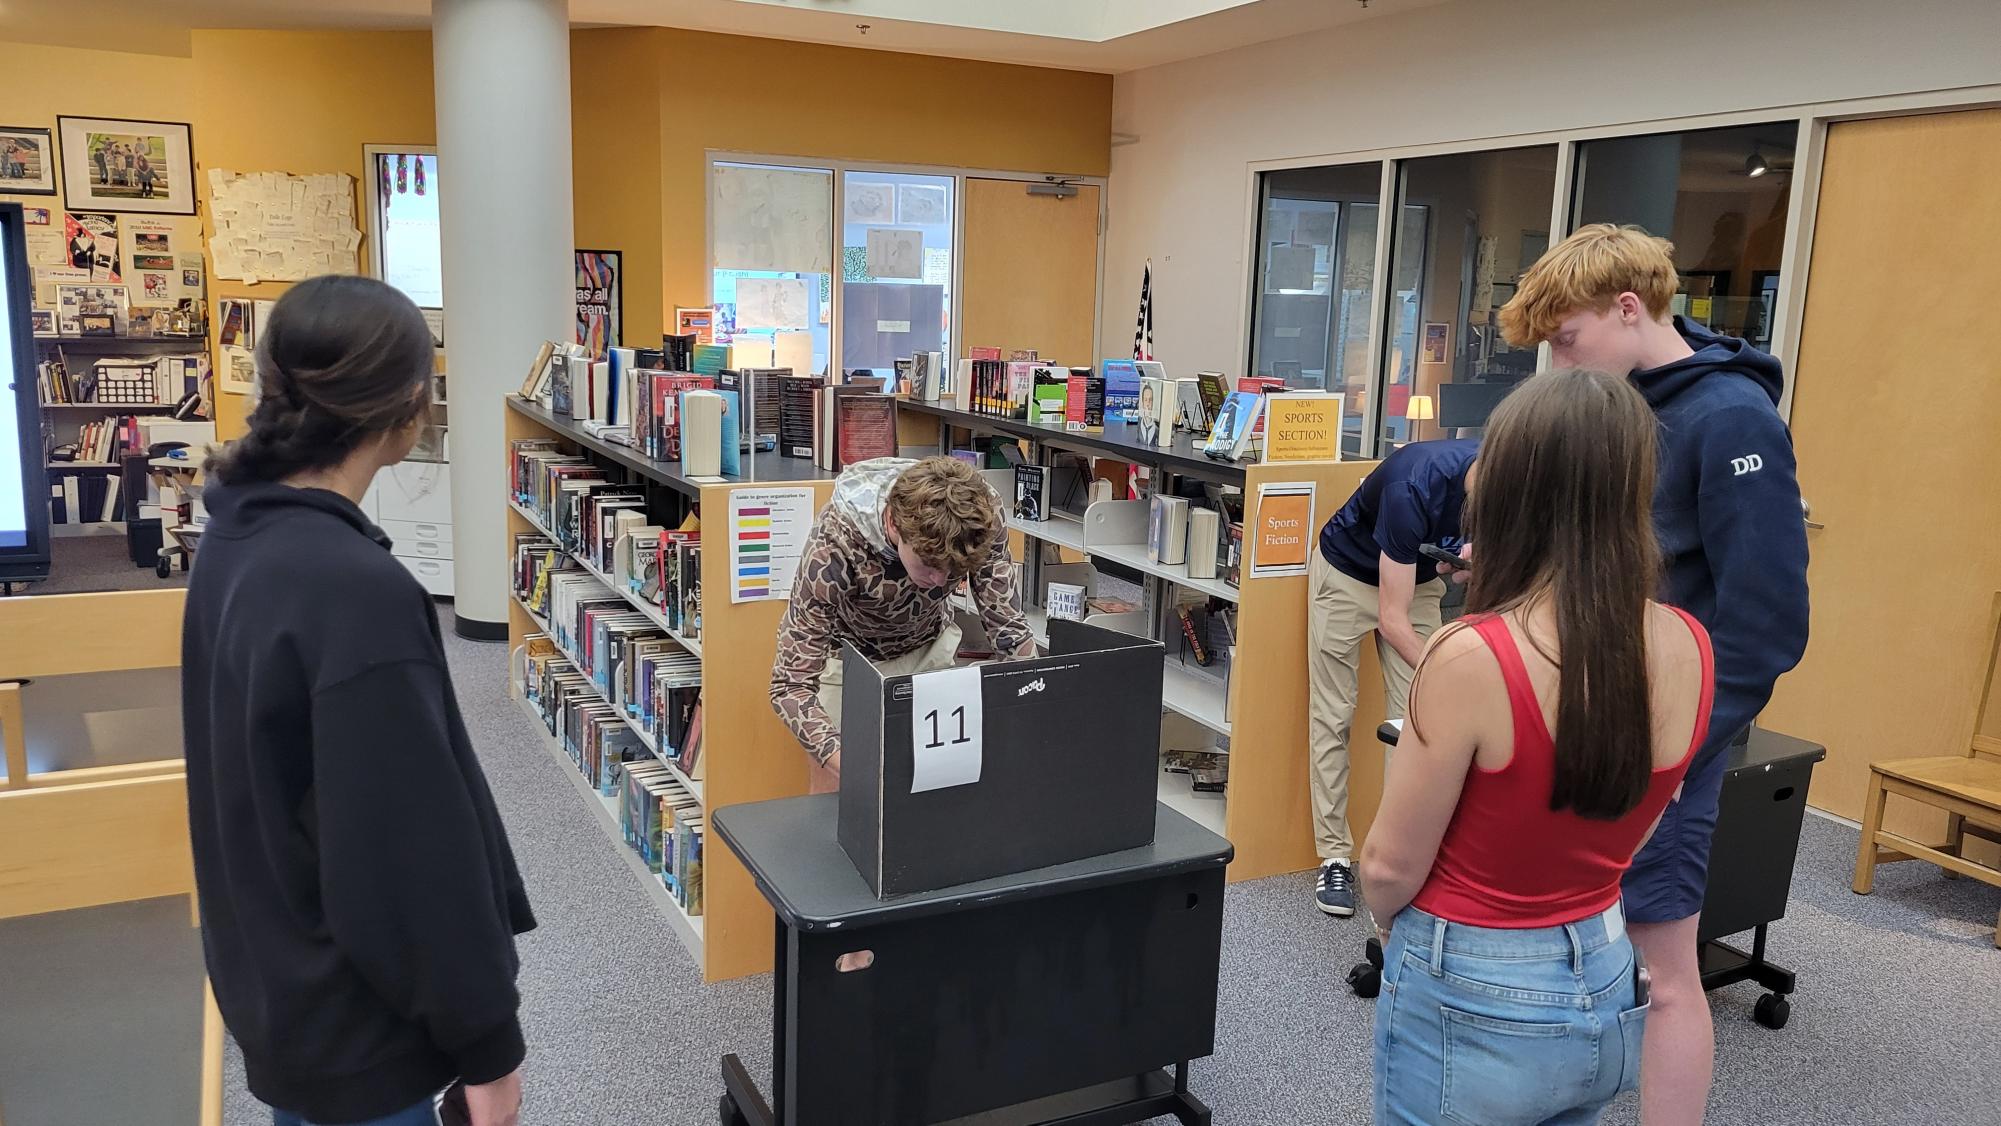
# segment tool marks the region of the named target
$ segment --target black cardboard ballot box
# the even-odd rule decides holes
[[[1153,838],[1164,648],[1153,640],[1064,620],[1051,620],[1048,656],[950,671],[886,677],[852,647],[846,648],[838,841],[878,897],[926,891],[1147,845]],[[949,754],[956,764],[976,763],[977,779],[929,789],[932,769]],[[955,677],[961,694],[939,696],[922,677]],[[980,721],[968,724],[975,686]]]

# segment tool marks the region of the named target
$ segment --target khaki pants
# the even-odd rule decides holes
[[[1378,588],[1342,574],[1316,550],[1311,553],[1308,652],[1311,764],[1310,783],[1317,852],[1322,860],[1353,857],[1353,843],[1347,815],[1350,753],[1350,728],[1358,697],[1360,643],[1378,627]],[[1376,643],[1384,677],[1388,719],[1403,716],[1414,671],[1379,634]],[[1440,627],[1441,582],[1421,582],[1417,587],[1409,615],[1416,632],[1426,639]]]
[[[928,646],[896,658],[875,662],[875,667],[885,676],[907,675],[953,667],[963,629],[954,621],[948,623],[938,638]],[[821,673],[818,700],[837,729],[842,725],[844,680],[844,663],[839,655],[829,658]],[[839,790],[839,773],[809,760],[809,793],[832,793]]]

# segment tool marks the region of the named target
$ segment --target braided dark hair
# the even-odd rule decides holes
[[[279,299],[267,323],[258,326],[256,363],[259,399],[249,416],[247,433],[209,456],[205,469],[224,485],[279,480],[297,473],[339,464],[367,439],[406,426],[429,408],[434,367],[432,337],[421,312],[407,296],[378,279],[329,274],[300,282]]]

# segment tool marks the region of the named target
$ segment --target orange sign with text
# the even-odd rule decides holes
[[[1261,493],[1257,516],[1250,569],[1252,578],[1304,573],[1315,530],[1312,526],[1314,499],[1311,484],[1301,488],[1268,487]]]

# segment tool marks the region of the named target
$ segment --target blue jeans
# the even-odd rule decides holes
[[[427,1098],[418,1103],[389,1115],[354,1124],[351,1126],[438,1126],[440,1120],[433,1098]],[[273,1113],[274,1126],[321,1126],[292,1113],[274,1108]]]
[[[1460,925],[1410,907],[1396,917],[1387,949],[1375,1023],[1375,1121],[1379,1124],[1455,1123],[1476,1126],[1591,1124],[1618,1093],[1638,1087],[1646,1005],[1636,1005],[1635,953],[1616,911],[1551,929],[1505,930]]]

